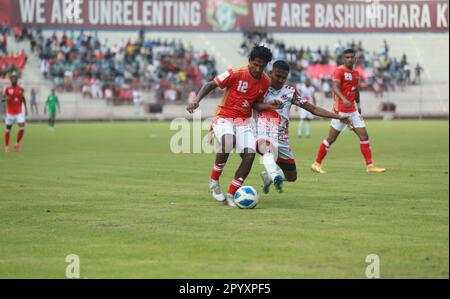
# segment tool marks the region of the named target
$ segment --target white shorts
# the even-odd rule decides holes
[[[363,117],[359,114],[360,113],[356,111],[351,113],[345,113],[341,112],[337,113],[341,116],[349,116],[349,120],[350,120],[354,128],[363,128],[365,127],[365,123]],[[331,122],[331,126],[338,131],[340,131],[344,130],[347,125],[341,121],[337,119],[332,119]]]
[[[5,123],[7,125],[11,125],[15,123],[25,123],[25,116],[23,112],[19,114],[6,114]]]
[[[251,123],[240,124],[238,125],[227,119],[222,118],[218,118],[213,124],[213,131],[219,148],[215,148],[218,150],[221,148],[222,136],[225,135],[231,135],[235,136],[236,140],[235,146],[237,153],[242,153],[246,147],[251,152],[256,153],[256,141],[254,135],[254,131]]]
[[[276,162],[277,161],[282,160],[293,161],[294,159],[294,155],[291,149],[290,142],[289,140],[277,140],[274,138],[262,135],[258,135],[257,141],[258,145],[258,149],[259,149],[261,154],[264,154],[264,152],[261,152],[261,143],[266,144],[264,145],[269,146],[270,152],[271,150],[274,154]]]
[[[312,120],[314,117],[312,113],[306,110],[301,108],[300,111],[300,119],[305,119]]]

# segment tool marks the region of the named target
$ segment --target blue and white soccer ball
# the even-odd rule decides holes
[[[251,209],[255,207],[258,204],[259,200],[259,196],[257,192],[253,187],[249,186],[241,186],[236,192],[234,196],[234,201],[239,208],[244,209]]]

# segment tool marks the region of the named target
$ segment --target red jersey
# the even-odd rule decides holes
[[[264,72],[260,79],[255,79],[250,73],[247,66],[242,66],[236,68],[227,70],[226,72],[214,78],[214,80],[221,89],[227,88],[218,107],[216,114],[218,117],[235,119],[239,118],[244,119],[251,117],[252,113],[252,106],[255,101],[263,101],[264,96],[270,87],[270,79]]]
[[[356,95],[356,91],[358,87],[359,77],[359,72],[355,70],[351,70],[343,66],[339,66],[335,71],[333,76],[333,80],[337,80],[341,82],[341,91],[344,96],[352,103],[352,107],[346,107],[341,99],[335,94],[333,95],[334,99],[334,103],[333,108],[336,113],[341,112],[347,113],[351,113],[357,111],[355,104]]]
[[[5,88],[3,92],[3,96],[5,96],[7,100],[7,113],[11,115],[15,115],[23,113],[22,112],[22,105],[24,101],[24,89],[21,87],[17,86],[15,87],[11,85],[11,86]]]

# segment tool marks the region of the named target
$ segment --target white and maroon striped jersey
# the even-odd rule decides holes
[[[289,115],[293,99],[299,99],[301,103],[306,103],[307,101],[301,98],[299,92],[293,87],[285,84],[281,89],[277,90],[271,87],[269,89],[264,98],[264,102],[267,103],[277,100],[283,102],[283,107],[279,109],[275,110],[270,109],[257,113],[257,118],[256,122],[257,126],[257,135],[265,136],[281,140],[287,140],[289,137],[288,126],[289,128]]]

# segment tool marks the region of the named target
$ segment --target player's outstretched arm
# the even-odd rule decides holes
[[[341,116],[337,114],[317,106],[313,105],[309,103],[305,103],[300,106],[300,107],[308,111],[317,116],[322,117],[338,119],[347,124],[347,125],[351,125],[351,123],[348,117],[349,116]]]
[[[253,106],[253,110],[254,109],[259,112],[264,110],[271,109],[279,109],[283,107],[283,103],[282,102],[278,100],[274,100],[274,101],[267,103],[260,102],[258,101],[254,102]]]
[[[201,100],[205,97],[211,92],[218,87],[217,83],[215,81],[211,81],[202,86],[202,87],[196,96],[193,102],[188,104],[186,108],[186,109],[189,113],[193,113],[198,107]]]

